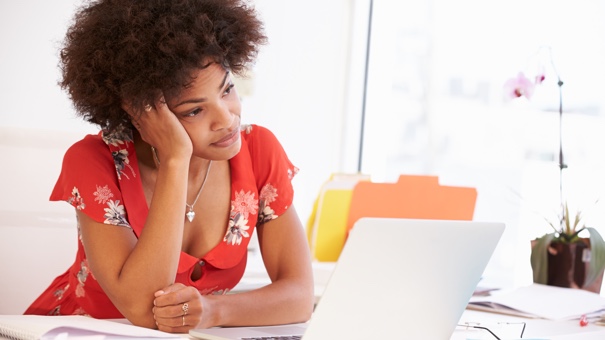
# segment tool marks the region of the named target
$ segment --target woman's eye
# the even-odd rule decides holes
[[[185,117],[192,117],[198,115],[202,110],[200,108],[196,108],[196,109],[183,115]]]
[[[234,84],[233,83],[229,83],[228,87],[225,90],[223,94],[226,95],[230,94],[233,88],[234,88]]]

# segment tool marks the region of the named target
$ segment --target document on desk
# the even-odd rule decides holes
[[[78,339],[82,340],[121,339],[179,339],[179,335],[107,320],[96,319],[84,316],[50,316],[28,315],[0,315],[0,338],[7,337],[10,339],[23,340],[53,339],[58,340],[65,340]]]
[[[467,308],[472,309],[513,315],[532,318],[542,318],[552,320],[567,320],[579,318],[583,315],[598,315],[605,312],[605,299],[598,294],[578,289],[564,288],[537,284],[506,290],[497,291],[488,296],[472,296]]]

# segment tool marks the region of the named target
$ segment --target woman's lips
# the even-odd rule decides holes
[[[220,147],[227,147],[233,144],[239,140],[240,136],[240,129],[236,128],[229,134],[218,141],[214,143],[212,143],[212,145]]]

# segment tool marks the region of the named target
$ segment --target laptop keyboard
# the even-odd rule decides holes
[[[301,340],[303,336],[296,335],[292,335],[290,336],[279,336],[259,337],[251,337],[241,338],[241,340]]]

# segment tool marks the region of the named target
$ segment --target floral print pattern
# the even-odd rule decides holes
[[[289,179],[292,180],[297,173],[299,172],[299,168],[295,167],[291,168],[293,169],[288,169],[288,173],[287,174]]]
[[[235,199],[232,203],[232,212],[236,214],[238,213],[243,215],[246,219],[251,214],[256,214],[258,208],[258,204],[252,192],[245,193],[242,189],[240,192],[235,192]]]
[[[119,146],[133,141],[132,136],[132,130],[125,128],[122,124],[113,131],[109,132],[106,130],[103,131],[102,136],[103,141],[108,145]]]
[[[233,245],[240,245],[244,237],[248,237],[250,236],[248,232],[249,226],[247,225],[248,221],[241,213],[235,213],[235,215],[229,219],[229,225],[224,240],[227,243]]]
[[[78,283],[78,285],[75,290],[75,293],[77,297],[84,297],[85,293],[84,286],[90,272],[87,261],[85,258],[80,264],[80,270],[77,275]]]
[[[263,200],[267,202],[267,204],[275,201],[278,195],[277,193],[277,189],[272,185],[268,184],[264,186],[263,187],[260,192],[260,200]]]
[[[79,307],[73,312],[72,316],[73,315],[79,315],[86,316],[90,316],[83,308]]]
[[[64,287],[56,290],[53,294],[56,298],[57,300],[61,300],[63,297],[66,291],[69,289],[70,285],[68,284]]]
[[[97,190],[92,194],[96,197],[95,198],[94,200],[100,204],[104,204],[110,199],[113,197],[113,194],[109,188],[107,184],[103,187],[102,187],[98,185],[96,186]]]
[[[116,147],[126,146],[133,141],[132,136],[132,131],[120,125],[115,131],[111,132],[103,131],[102,138],[105,143]],[[123,171],[128,167],[132,176],[136,178],[136,173],[130,164],[129,153],[125,148],[116,151],[112,151],[112,155],[117,173],[118,179],[121,179],[122,175],[129,179],[128,175]]]
[[[273,209],[268,205],[266,201],[262,200],[261,201],[261,210],[258,215],[257,223],[260,225],[278,217],[275,213]]]
[[[262,224],[278,217],[270,206],[270,203],[274,202],[278,196],[277,190],[274,186],[270,184],[266,184],[260,191],[260,211],[258,215],[257,223]]]
[[[104,223],[109,224],[130,227],[130,225],[127,220],[125,216],[125,210],[123,205],[121,205],[119,200],[115,201],[111,200],[107,202],[108,207],[104,209],[106,214],[104,215],[105,219]]]
[[[122,149],[118,151],[113,151],[112,154],[114,160],[116,171],[117,171],[118,179],[121,179],[122,174],[128,179],[130,178],[124,172],[124,170],[127,166],[131,170],[131,174],[136,177],[134,170],[130,164],[129,165],[130,161],[128,157],[129,155],[128,150]]]
[[[58,306],[57,306],[48,313],[49,316],[57,316],[61,315],[60,311],[61,307],[61,305],[60,305]]]
[[[73,206],[78,210],[82,210],[85,208],[85,204],[79,192],[78,188],[74,187],[71,194],[71,197],[68,198],[67,202]]]

